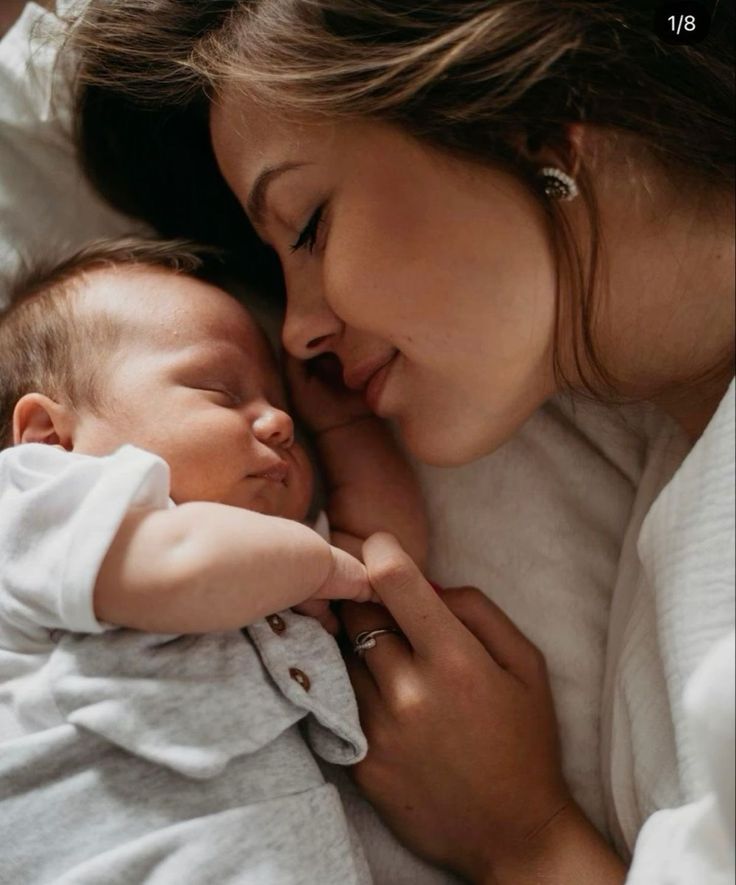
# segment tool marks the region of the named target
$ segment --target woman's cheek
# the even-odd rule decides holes
[[[386,338],[386,323],[398,321],[397,309],[415,300],[421,289],[416,278],[428,264],[427,253],[415,254],[407,243],[413,229],[409,219],[402,220],[393,200],[391,212],[385,204],[389,201],[366,199],[362,194],[347,207],[336,206],[330,212],[322,262],[322,277],[324,296],[333,311],[349,326]]]
[[[347,325],[363,331],[371,331],[371,318],[374,311],[375,301],[382,288],[378,280],[380,269],[375,267],[374,257],[359,237],[353,235],[351,229],[333,224],[327,240],[322,258],[322,287],[325,300],[332,311]]]

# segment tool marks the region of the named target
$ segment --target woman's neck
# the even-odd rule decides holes
[[[734,210],[733,195],[702,196],[696,205],[683,206],[682,198],[653,194],[651,189],[638,207],[621,199],[610,199],[605,209],[604,230],[613,232],[606,240],[608,265],[611,270],[610,289],[603,312],[603,328],[609,331],[606,351],[615,376],[621,378],[626,393],[651,400],[676,420],[693,440],[699,437],[712,417],[728,387],[734,371]]]
[[[665,393],[657,397],[652,400],[678,423],[693,443],[699,438],[711,420],[728,388],[733,376],[733,366],[731,362],[728,371],[701,384],[695,384],[681,394],[676,392],[669,394]]]

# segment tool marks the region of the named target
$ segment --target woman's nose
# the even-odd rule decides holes
[[[292,445],[294,438],[294,426],[292,418],[283,410],[267,405],[255,419],[252,423],[253,433],[259,441],[270,446],[277,446],[288,447]]]
[[[297,358],[304,360],[314,357],[333,348],[336,339],[342,328],[342,322],[332,311],[321,295],[299,291],[293,286],[289,287],[287,282],[287,307],[282,332],[282,341],[287,351]]]

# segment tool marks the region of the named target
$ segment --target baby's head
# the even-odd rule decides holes
[[[269,342],[244,307],[230,295],[193,275],[200,263],[195,254],[178,243],[126,240],[92,246],[24,286],[0,319],[0,447],[32,442],[56,445],[80,453],[104,455],[129,442],[163,457],[171,467],[171,496],[175,502],[214,501],[294,519],[305,518],[312,495],[312,470],[306,453],[294,439],[293,421],[287,413],[283,386]]]

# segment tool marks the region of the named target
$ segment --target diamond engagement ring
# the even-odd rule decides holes
[[[394,627],[388,626],[360,632],[355,638],[353,645],[353,651],[358,657],[362,657],[367,650],[376,646],[376,637],[386,634],[394,634],[399,636],[403,636],[400,630]]]

